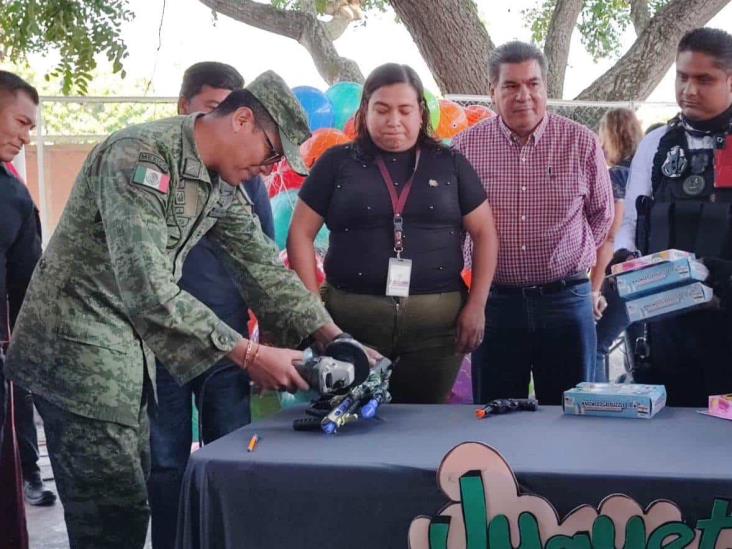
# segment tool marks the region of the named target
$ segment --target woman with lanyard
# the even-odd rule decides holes
[[[307,288],[318,293],[313,239],[324,222],[330,230],[330,245],[324,264],[326,283],[322,291],[326,306],[339,326],[396,363],[389,388],[396,403],[443,403],[450,392],[464,354],[479,346],[484,332],[484,309],[496,264],[497,237],[492,214],[479,178],[463,156],[433,139],[421,81],[414,70],[405,65],[387,64],[376,68],[367,78],[356,119],[357,137],[354,143],[329,149],[317,162],[299,194],[288,239],[288,258]],[[472,286],[469,294],[461,276],[463,265],[462,245],[466,231],[474,242]]]

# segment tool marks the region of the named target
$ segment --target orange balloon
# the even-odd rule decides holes
[[[472,282],[472,270],[470,269],[466,269],[462,271],[461,275],[464,282],[468,288],[469,289],[471,288]]]
[[[307,167],[312,167],[319,157],[326,151],[332,147],[350,142],[348,136],[338,129],[323,128],[314,131],[311,137],[300,146],[300,152]]]
[[[343,132],[348,136],[350,140],[354,141],[357,136],[355,117],[351,117],[347,122],[344,128]]]
[[[458,134],[468,128],[468,119],[464,109],[458,104],[449,100],[443,99],[439,101],[440,107],[440,120],[439,125],[435,134],[440,139],[451,139]]]
[[[495,116],[495,112],[494,112],[484,105],[475,104],[469,106],[464,109],[468,119],[468,123],[469,127],[471,127],[480,121],[485,119],[489,119]]]

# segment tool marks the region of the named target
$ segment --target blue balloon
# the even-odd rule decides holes
[[[280,250],[286,249],[287,238],[292,220],[294,208],[297,200],[298,190],[287,190],[279,193],[271,199],[271,205],[273,216],[275,235],[275,242]],[[322,251],[327,251],[329,240],[329,231],[324,225],[316,236],[314,244],[315,248]]]
[[[309,86],[299,86],[292,89],[293,93],[300,103],[307,116],[309,125],[311,132],[321,128],[329,128],[333,127],[334,117],[333,108],[331,102],[325,94],[316,88]]]

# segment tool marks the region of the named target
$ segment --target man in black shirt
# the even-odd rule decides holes
[[[4,352],[35,266],[41,254],[41,238],[38,214],[26,187],[11,171],[10,162],[30,140],[30,132],[35,125],[38,97],[36,90],[20,78],[10,72],[0,71],[0,335]],[[24,483],[25,500],[34,505],[52,505],[57,497],[53,492],[44,488],[38,465],[38,449],[36,428],[33,419],[33,404],[31,394],[17,387],[14,393],[15,419]],[[5,380],[0,367],[0,426],[4,425],[7,397]]]

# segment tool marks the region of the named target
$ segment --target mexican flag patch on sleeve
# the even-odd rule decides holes
[[[170,176],[152,168],[141,164],[137,164],[132,178],[132,182],[155,190],[166,195],[168,193],[169,189]]]

